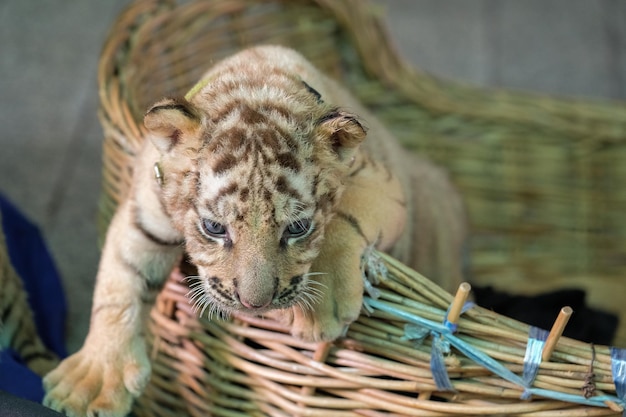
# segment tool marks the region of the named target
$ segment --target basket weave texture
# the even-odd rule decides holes
[[[136,0],[118,18],[103,49],[99,72],[100,114],[105,133],[101,226],[102,236],[117,205],[130,186],[134,159],[144,139],[143,114],[150,104],[164,96],[183,95],[213,62],[253,44],[272,43],[294,47],[321,69],[347,86],[407,145],[448,168],[467,201],[473,236],[471,255],[473,275],[484,280],[523,277],[542,281],[569,275],[601,277],[615,284],[626,269],[626,226],[619,220],[626,207],[626,195],[614,192],[626,186],[626,168],[618,162],[626,156],[626,109],[623,105],[559,100],[525,94],[482,90],[427,76],[405,64],[392,48],[377,15],[361,0],[249,0],[175,1]],[[532,401],[520,401],[524,388],[473,362],[454,346],[444,362],[456,392],[443,392],[434,384],[430,364],[431,350],[438,337],[429,337],[421,344],[406,338],[405,327],[412,322],[397,311],[441,323],[452,297],[424,278],[387,258],[388,276],[379,283],[381,304],[351,326],[346,338],[329,345],[305,344],[288,336],[288,331],[270,321],[240,317],[229,321],[197,319],[184,294],[189,290],[172,276],[151,314],[154,366],[151,385],[135,407],[137,415],[277,415],[491,415],[608,415],[618,411],[608,349],[561,338],[550,361],[542,362],[534,386],[581,398],[581,388],[593,370],[597,397],[607,393],[607,407],[592,407],[591,402],[544,398],[533,393]],[[464,314],[456,335],[518,375],[522,370],[529,329],[524,325],[476,307]],[[389,304],[395,313],[380,308]]]

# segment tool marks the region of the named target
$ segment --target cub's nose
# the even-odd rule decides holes
[[[255,297],[247,298],[242,296],[236,291],[236,296],[240,303],[245,307],[252,310],[256,310],[264,308],[268,306],[271,302],[273,298],[273,294],[268,297]]]

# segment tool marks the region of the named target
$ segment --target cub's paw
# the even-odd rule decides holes
[[[299,306],[292,307],[293,313],[293,318],[291,334],[301,340],[318,342],[325,341],[332,341],[344,335],[349,325],[359,317],[362,301],[362,294],[344,299],[338,299],[329,290],[321,300],[310,309]]]
[[[44,387],[47,393],[44,399],[44,405],[63,413],[69,417],[122,417],[127,415],[130,411],[133,399],[141,394],[149,378],[150,372],[150,366],[143,341],[136,340],[131,347],[124,343],[124,350],[118,349],[114,352],[103,352],[85,347],[80,351],[66,359],[54,370],[47,375],[44,380]]]

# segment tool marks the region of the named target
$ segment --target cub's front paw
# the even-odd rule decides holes
[[[99,351],[98,348],[85,347],[65,360],[44,378],[44,386],[47,393],[44,399],[44,405],[61,412],[70,417],[122,417],[127,415],[130,411],[133,399],[141,394],[149,378],[150,372],[150,366],[145,349],[145,345],[142,340],[136,340],[132,343],[123,345],[111,351]]]
[[[345,334],[348,326],[359,317],[362,301],[362,292],[354,296],[345,299],[337,298],[332,291],[328,291],[324,296],[319,303],[313,305],[310,309],[299,306],[292,307],[293,315],[293,319],[291,332],[294,336],[306,341],[313,341],[317,342],[326,341],[332,341]]]

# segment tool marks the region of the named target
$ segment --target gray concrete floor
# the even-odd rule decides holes
[[[61,272],[69,302],[68,345],[71,352],[80,347],[88,326],[91,293],[98,259],[95,221],[101,169],[101,131],[96,114],[97,105],[96,70],[99,52],[109,26],[127,1],[119,0],[95,1],[73,0],[2,0],[0,6],[0,191],[7,196],[41,228]],[[480,85],[538,91],[552,94],[626,100],[626,2],[618,0],[474,0],[376,0],[382,9],[387,11],[391,32],[403,54],[418,67],[434,74]]]

